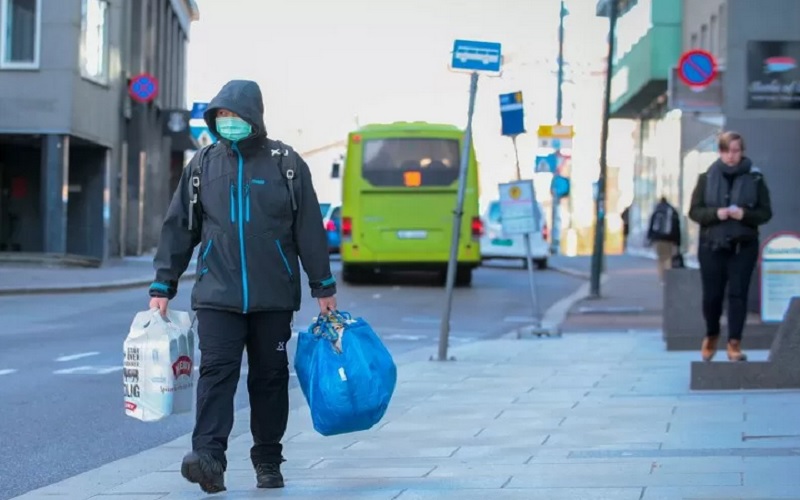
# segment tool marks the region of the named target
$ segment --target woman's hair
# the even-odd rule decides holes
[[[718,142],[718,147],[719,151],[724,152],[728,150],[732,142],[739,142],[742,150],[745,151],[745,143],[743,138],[741,134],[737,132],[733,131],[727,131],[720,134]]]

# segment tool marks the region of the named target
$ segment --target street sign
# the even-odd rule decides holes
[[[536,156],[535,173],[552,173],[556,171],[558,164],[558,156],[554,153],[544,156]]]
[[[521,90],[513,93],[503,94],[499,95],[500,103],[500,109],[502,128],[501,134],[505,136],[514,136],[525,133],[524,120],[523,98]]]
[[[555,198],[560,198],[567,197],[570,192],[570,179],[559,175],[555,175],[552,180],[551,185],[551,192]]]
[[[721,114],[724,101],[724,91],[722,83],[722,71],[718,71],[715,79],[705,87],[687,86],[678,75],[679,71],[677,67],[671,70],[668,80],[667,102],[670,110],[680,110],[684,112],[698,113]]]
[[[501,222],[504,235],[508,236],[529,234],[537,232],[538,224],[537,212],[535,208],[536,198],[532,180],[520,180],[508,183],[499,184],[499,198],[501,214]]]
[[[134,100],[140,103],[148,103],[152,101],[157,97],[159,89],[158,80],[152,75],[146,73],[142,73],[132,78],[128,89],[130,97]]]
[[[557,149],[572,149],[572,139],[574,136],[574,128],[570,125],[540,125],[537,132],[539,147]]]
[[[192,107],[191,114],[191,120],[204,120],[204,113],[208,107],[209,103],[205,102],[194,102]]]
[[[486,72],[496,73],[500,72],[502,63],[501,44],[492,42],[461,40],[455,40],[452,55],[451,68],[455,70],[460,70]]]
[[[800,234],[789,232],[780,232],[769,237],[761,247],[760,284],[761,320],[766,323],[778,323],[782,321],[792,298],[800,296]]]
[[[704,87],[708,85],[715,79],[717,72],[717,63],[714,57],[710,52],[699,49],[695,49],[685,52],[680,58],[678,64],[678,77],[687,85],[693,87]]]

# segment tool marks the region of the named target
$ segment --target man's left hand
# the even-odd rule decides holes
[[[729,212],[730,217],[734,219],[735,220],[741,220],[743,217],[744,213],[742,208],[736,207],[735,209],[731,209]]]
[[[330,297],[318,298],[319,307],[322,315],[326,315],[333,311],[335,311],[337,307],[336,296],[332,296]]]

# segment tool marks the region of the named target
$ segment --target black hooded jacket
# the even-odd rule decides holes
[[[211,131],[220,141],[208,150],[202,166],[199,209],[195,209],[193,228],[189,230],[190,178],[200,154],[194,157],[183,173],[163,224],[159,245],[154,261],[156,278],[150,289],[150,296],[173,298],[177,292],[178,280],[188,266],[195,247],[201,245],[197,266],[197,280],[192,293],[192,309],[209,308],[243,313],[263,311],[299,310],[301,296],[299,258],[308,277],[313,298],[328,297],[336,293],[335,280],[331,274],[326,235],[320,208],[307,164],[290,148],[287,153],[294,156],[296,170],[293,186],[297,209],[293,210],[288,183],[278,162],[287,151],[279,142],[268,139],[263,118],[264,106],[260,89],[256,82],[236,80],[227,83],[210,103],[204,117]],[[253,127],[251,135],[235,144],[221,138],[216,129],[216,113],[221,109],[233,111]]]

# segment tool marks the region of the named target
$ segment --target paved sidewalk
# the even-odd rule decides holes
[[[142,287],[150,284],[154,276],[152,255],[144,255],[140,257],[131,257],[111,259],[101,267],[93,268],[70,266],[64,266],[0,263],[0,296],[9,295],[87,292]],[[181,280],[194,279],[196,262],[194,258]]]
[[[239,498],[454,499],[586,500],[759,499],[800,499],[800,437],[796,423],[800,417],[800,391],[692,393],[688,390],[690,353],[665,353],[659,334],[594,333],[566,335],[560,338],[484,341],[452,348],[456,362],[429,362],[430,348],[398,357],[399,383],[390,410],[379,426],[370,431],[326,438],[315,433],[301,395],[295,389],[285,452],[288,460],[283,466],[288,487],[277,491],[257,491],[249,459],[248,411],[239,412],[229,452],[228,492],[210,498]],[[207,497],[180,477],[179,462],[190,442],[187,436],[168,444],[17,498],[190,499]]]

